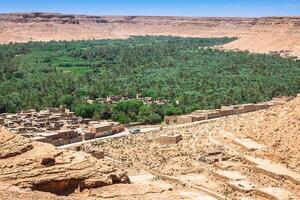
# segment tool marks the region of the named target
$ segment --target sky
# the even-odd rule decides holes
[[[274,16],[300,16],[300,0],[152,0],[148,1],[142,0],[0,0],[0,13],[31,12],[52,12],[70,14],[104,15],[136,15],[159,16],[238,16],[245,17]]]

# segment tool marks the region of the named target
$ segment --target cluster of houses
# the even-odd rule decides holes
[[[260,110],[269,108],[270,107],[276,105],[280,105],[285,103],[289,101],[295,97],[289,97],[283,96],[281,97],[275,97],[270,101],[257,103],[255,104],[243,104],[239,105],[223,106],[219,109],[211,110],[197,110],[192,113],[187,115],[175,116],[166,116],[164,119],[165,124],[177,124],[175,123],[181,124],[190,123],[200,121],[217,118],[246,113]]]
[[[143,103],[148,105],[152,104],[163,105],[167,103],[168,101],[169,100],[159,98],[155,99],[154,99],[151,97],[142,97],[139,95],[137,95],[136,98],[132,98],[116,96],[109,96],[105,98],[98,98],[94,100],[88,99],[87,102],[91,104],[95,102],[102,103],[107,103],[112,104],[116,103],[120,101],[128,100],[132,100],[133,99],[142,101]]]
[[[80,142],[86,140],[90,140],[101,137],[115,134],[124,131],[125,127],[121,124],[117,122],[109,121],[93,121],[90,119],[84,119],[75,115],[74,113],[62,106],[59,108],[46,108],[38,112],[35,110],[29,110],[20,112],[15,114],[7,113],[0,114],[0,126],[4,126],[8,131],[24,136],[33,140],[43,142],[50,143],[56,146],[60,146]]]

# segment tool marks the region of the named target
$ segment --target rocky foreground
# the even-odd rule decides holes
[[[0,134],[0,199],[5,199],[6,195],[14,197],[10,199],[16,199],[25,197],[29,199],[37,199],[42,194],[28,191],[39,191],[51,193],[58,195],[69,195],[75,193],[80,193],[87,190],[119,183],[131,183],[126,173],[119,171],[104,160],[99,160],[87,154],[82,152],[64,151],[56,149],[53,145],[30,141],[29,139],[13,134],[7,132],[3,129]],[[44,193],[42,195],[49,196],[50,200],[56,196]]]
[[[132,35],[167,35],[189,37],[238,37],[239,39],[223,46],[226,49],[237,49],[260,53],[275,53],[284,56],[300,56],[300,17],[277,17],[255,18],[211,18],[189,17],[175,17],[123,16],[95,16],[73,15],[66,15],[50,13],[24,13],[20,14],[0,14],[0,43],[16,42],[39,41],[62,40],[110,39],[119,38],[126,38]]]
[[[88,144],[86,148],[90,147],[97,148],[105,154],[104,159],[98,160],[83,152],[60,150],[49,144],[33,142],[25,138],[2,131],[0,135],[0,199],[102,199],[208,199],[212,200],[221,199],[265,200],[269,199],[282,200],[300,200],[300,96],[283,105],[277,106],[265,110],[217,119],[209,121],[183,125],[168,126],[159,131],[154,131],[122,138],[117,138],[100,141],[92,144]],[[167,134],[178,134],[182,136],[182,140],[175,144],[160,144],[160,137]]]

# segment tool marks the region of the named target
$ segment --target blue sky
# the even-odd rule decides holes
[[[74,14],[108,15],[148,15],[171,16],[300,16],[300,0],[153,0],[149,1],[137,0],[0,0],[0,13],[23,12],[54,12]]]

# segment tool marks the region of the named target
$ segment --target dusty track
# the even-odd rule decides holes
[[[185,17],[161,17],[109,16],[94,16],[72,15],[48,14],[34,13],[36,14],[4,14],[0,15],[0,43],[15,42],[26,42],[31,40],[38,41],[61,40],[77,40],[96,39],[119,38],[126,38],[132,35],[168,35],[190,37],[238,37],[239,39],[224,46],[227,49],[232,49],[249,50],[253,52],[264,53],[268,53],[271,51],[281,51],[281,55],[289,55],[300,56],[300,17],[280,17],[258,18],[207,18]]]

